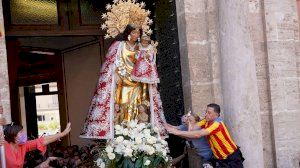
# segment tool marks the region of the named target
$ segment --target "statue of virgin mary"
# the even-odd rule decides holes
[[[140,109],[144,109],[139,106],[147,107],[149,112],[149,122],[154,126],[158,128],[160,133],[162,136],[166,135],[166,131],[164,127],[165,119],[159,92],[157,88],[157,83],[148,83],[134,80],[131,78],[131,74],[137,60],[140,51],[139,46],[139,40],[143,32],[146,33],[151,33],[150,26],[152,22],[149,18],[150,11],[143,9],[144,5],[143,3],[136,3],[132,0],[121,0],[111,5],[107,5],[108,12],[101,16],[107,21],[102,25],[102,28],[107,30],[106,38],[112,37],[115,38],[106,55],[104,64],[102,65],[95,93],[92,99],[91,103],[80,137],[84,138],[99,139],[111,139],[114,135],[114,124],[115,124],[125,121],[135,120],[139,118]],[[154,65],[156,59],[152,59]]]

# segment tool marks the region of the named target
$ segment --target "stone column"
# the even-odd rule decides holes
[[[273,121],[274,135],[277,167],[284,168],[299,167],[300,145],[300,126],[299,122],[300,118],[300,83],[299,46],[299,29],[297,13],[297,6],[295,0],[285,0],[281,1],[273,0],[264,0],[264,10],[266,33],[266,40],[268,59],[268,69],[270,88],[271,110]]]
[[[258,93],[254,51],[251,35],[250,25],[248,19],[249,13],[248,0],[223,0],[218,3],[219,9],[220,37],[221,58],[222,64],[221,63],[223,99],[223,111],[226,124],[237,145],[241,146],[241,149],[246,159],[244,163],[245,168],[246,167],[264,168],[261,120],[260,116],[259,97]]]
[[[0,30],[1,34],[0,41],[0,90],[1,100],[0,100],[3,106],[4,111],[4,115],[8,123],[10,123],[11,119],[10,106],[9,84],[8,79],[8,75],[7,58],[5,40],[4,28],[3,11],[2,4],[2,0],[0,0]]]
[[[191,93],[190,78],[189,63],[188,56],[187,43],[186,26],[184,0],[176,0],[176,12],[177,16],[178,34],[180,50],[181,71],[182,75],[182,82],[183,94],[184,98],[185,110],[189,110],[187,108],[192,106]]]
[[[181,64],[185,109],[191,108],[194,112],[202,115],[208,103],[214,102],[222,104],[222,98],[220,86],[220,64],[218,38],[218,17],[216,5],[216,0],[176,0],[177,18],[179,36]]]
[[[270,92],[268,70],[268,62],[266,45],[265,40],[264,14],[263,5],[263,0],[249,0],[249,13],[248,18],[250,26],[251,31],[251,35],[253,43],[254,52],[256,68],[257,83],[259,96],[259,100],[261,120],[262,129],[263,149],[264,163],[264,167],[269,168],[276,167],[275,150],[274,143],[273,128],[271,108]]]

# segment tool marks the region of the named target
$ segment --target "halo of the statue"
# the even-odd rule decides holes
[[[149,17],[150,13],[150,11],[145,9],[144,10],[145,4],[144,2],[138,3],[134,0],[114,0],[113,4],[107,4],[106,7],[107,12],[103,14],[102,15],[102,19],[106,20],[105,21],[101,26],[102,29],[107,31],[106,32],[105,38],[113,38],[117,36],[119,34],[123,32],[128,24],[134,25],[136,27],[140,28],[146,33],[149,35],[153,34],[152,33],[152,29],[151,31],[150,26],[153,22]]]

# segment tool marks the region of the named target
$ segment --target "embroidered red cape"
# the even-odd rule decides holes
[[[112,44],[109,49],[106,55],[106,59],[101,69],[97,86],[93,97],[91,103],[84,125],[80,135],[80,137],[84,138],[99,139],[110,139],[114,137],[114,126],[113,122],[114,112],[114,99],[116,82],[115,75],[115,71],[116,67],[115,63],[121,52],[124,42],[117,41]],[[159,129],[162,136],[166,136],[166,131],[163,125],[166,121],[164,115],[161,101],[159,92],[158,92],[156,84],[149,84],[150,110],[151,114],[150,119],[151,124]]]

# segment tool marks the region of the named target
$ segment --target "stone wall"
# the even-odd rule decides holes
[[[299,35],[299,21],[297,17],[296,0],[279,1],[275,0],[228,0],[224,1],[204,0],[176,0],[180,45],[185,102],[187,107],[204,110],[206,103],[215,102],[221,104],[224,112],[224,118],[234,139],[241,147],[246,158],[245,167],[298,167],[300,156],[300,132],[300,124],[296,122],[300,120],[300,58]]]
[[[264,167],[262,137],[262,133],[260,112],[258,91],[253,42],[252,39],[250,25],[248,18],[249,14],[248,4],[248,0],[227,0],[225,1],[219,1],[219,13],[221,57],[222,63],[221,67],[222,75],[222,91],[224,99],[223,109],[225,122],[227,125],[235,142],[239,145],[246,159],[244,163],[244,167],[253,167],[260,168]]]
[[[205,108],[208,103],[215,102],[222,104],[222,97],[220,83],[220,59],[218,37],[218,12],[216,6],[216,0],[176,0],[179,35],[182,72],[183,87],[185,106],[186,111],[190,108],[196,113],[202,115]]]
[[[248,9],[249,7],[249,13],[248,17],[249,23],[253,45],[255,61],[256,69],[257,82],[259,101],[261,120],[262,133],[263,147],[264,167],[269,168],[275,167],[275,153],[273,132],[273,128],[271,108],[270,92],[268,72],[268,63],[267,50],[265,40],[265,33],[263,13],[264,12],[263,7],[262,0],[249,0]]]
[[[8,123],[11,121],[10,108],[9,86],[8,79],[7,59],[5,40],[4,27],[3,12],[2,5],[0,5],[0,30],[1,34],[0,41],[0,92],[1,98],[0,100],[3,106],[4,112],[5,117]],[[2,4],[2,0],[0,0],[0,4]]]
[[[266,41],[268,60],[268,72],[270,92],[271,111],[273,123],[274,135],[274,139],[276,158],[277,167],[281,167],[286,168],[299,166],[300,140],[300,126],[299,122],[300,118],[300,101],[299,68],[299,57],[298,53],[299,47],[299,21],[297,15],[297,8],[295,0],[278,1],[276,0],[265,0],[263,4],[264,5],[264,9]]]

